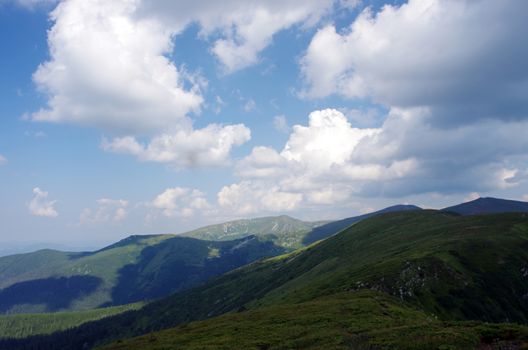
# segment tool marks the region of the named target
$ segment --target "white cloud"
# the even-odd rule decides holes
[[[4,156],[0,154],[0,166],[7,164],[8,160]]]
[[[308,126],[296,125],[293,127],[293,131],[281,154],[286,160],[299,163],[306,166],[311,170],[328,170],[334,165],[341,165],[346,162],[359,142],[364,138],[375,134],[380,131],[376,129],[361,129],[353,128],[341,112],[332,109],[310,112]]]
[[[109,141],[105,139],[102,143],[102,148],[107,151],[123,154],[131,154],[143,161],[170,163],[178,167],[215,166],[221,166],[229,162],[228,158],[232,147],[240,145],[248,141],[251,136],[250,130],[242,124],[223,126],[212,124],[205,128],[197,130],[181,130],[171,134],[162,134],[155,137],[146,145],[140,142],[134,137],[130,136],[118,138]]]
[[[169,55],[174,49],[174,39],[192,23],[199,24],[201,39],[213,41],[211,50],[220,59],[226,71],[230,72],[257,62],[259,52],[271,43],[274,34],[293,25],[312,26],[335,8],[334,0],[293,0],[269,2],[232,0],[225,2],[203,2],[197,3],[166,1],[101,1],[64,0],[60,3],[50,16],[54,23],[48,34],[50,59],[39,66],[34,75],[34,80],[39,88],[48,98],[47,106],[27,117],[35,121],[68,123],[99,128],[115,138],[102,144],[106,150],[136,155],[140,160],[174,163],[177,167],[227,164],[231,149],[249,140],[250,130],[243,125],[223,126],[211,125],[197,131],[193,127],[192,115],[200,112],[204,104],[202,92],[207,83],[200,75],[188,72],[171,60]],[[243,106],[246,113],[256,108],[252,99]],[[225,103],[218,97],[214,111],[219,112]]]
[[[57,201],[56,200],[50,201],[47,200],[48,196],[48,192],[43,191],[37,187],[33,189],[34,196],[32,200],[28,203],[28,208],[31,214],[35,216],[52,217],[57,217],[58,213],[54,207]]]
[[[276,178],[284,174],[287,170],[287,166],[286,161],[278,152],[271,148],[260,146],[253,148],[253,149],[250,155],[239,161],[236,166],[237,175],[244,177],[262,178],[271,177]]]
[[[147,133],[190,124],[186,114],[199,110],[202,102],[198,84],[188,89],[184,89],[185,75],[164,55],[172,50],[172,32],[158,21],[136,17],[137,1],[95,1],[69,0],[60,3],[51,16],[55,23],[48,34],[51,59],[40,65],[33,78],[40,89],[49,95],[48,107],[33,114],[32,118],[37,121],[64,122],[88,125],[121,132]]]
[[[212,1],[191,3],[184,1],[160,0],[162,1],[142,2],[140,12],[146,14],[164,18],[164,22],[181,25],[194,21],[200,24],[203,36],[217,36],[212,46],[211,50],[221,63],[225,72],[229,73],[259,62],[259,53],[271,43],[275,33],[296,25],[310,26],[315,24],[332,9],[334,0],[270,0],[266,1],[252,0],[240,0]],[[338,3],[341,7],[347,5]]]
[[[266,212],[280,212],[295,210],[302,201],[303,195],[299,193],[281,191],[278,186],[263,186],[259,183],[252,183],[248,181],[243,182],[223,187],[218,194],[218,203],[221,209],[235,215],[245,215]]]
[[[528,194],[525,194],[522,198],[523,201],[527,201],[528,203]]]
[[[115,199],[102,198],[102,199],[97,200],[97,208],[94,210],[87,208],[83,210],[80,216],[80,224],[98,223],[117,222],[122,222],[128,216],[127,209],[129,203],[127,200],[119,199],[115,200]]]
[[[240,0],[199,2],[157,0],[153,1],[101,1],[65,0],[60,3],[50,16],[55,23],[47,35],[51,59],[40,65],[33,78],[40,89],[48,95],[48,107],[32,114],[32,119],[37,121],[62,122],[93,126],[123,133],[155,133],[168,127],[178,128],[190,125],[189,114],[199,112],[203,103],[201,89],[203,80],[177,67],[167,56],[173,49],[173,39],[194,22],[201,26],[201,36],[206,39],[210,37],[216,38],[211,50],[220,60],[227,71],[231,72],[257,62],[258,53],[271,43],[274,34],[295,24],[313,25],[324,15],[333,8],[333,0],[244,1]]]
[[[282,133],[288,133],[290,130],[286,117],[283,115],[276,115],[273,120],[273,124],[276,130]]]
[[[369,97],[386,106],[403,108],[416,107],[428,107],[435,122],[447,125],[466,123],[476,119],[497,118],[510,120],[528,117],[528,98],[525,93],[528,81],[524,62],[528,61],[528,43],[524,38],[528,25],[524,15],[528,9],[528,2],[520,0],[506,2],[493,0],[466,1],[450,0],[411,0],[400,6],[385,5],[377,14],[369,9],[363,11],[346,30],[337,33],[334,26],[330,25],[319,30],[312,40],[301,62],[302,72],[308,86],[302,95],[314,98],[337,94],[350,98],[362,98]]]
[[[310,114],[308,126],[296,125],[282,151],[277,151],[268,147],[255,147],[251,154],[239,161],[236,166],[236,174],[242,181],[223,188],[218,195],[220,205],[242,215],[263,211],[299,210],[330,205],[336,206],[345,205],[351,198],[398,197],[434,192],[453,193],[483,192],[516,186],[524,179],[522,170],[528,158],[528,140],[522,134],[528,127],[528,122],[504,123],[500,121],[491,120],[475,125],[462,126],[456,129],[435,128],[428,121],[428,109],[401,109],[393,108],[382,126],[374,129],[359,129],[352,126],[341,112],[334,110],[315,111]],[[291,206],[281,203],[279,198],[291,198]],[[277,196],[278,204],[270,205],[269,197]]]
[[[147,205],[159,212],[166,217],[175,217],[177,216],[187,218],[197,214],[205,215],[212,207],[207,200],[204,193],[198,190],[180,187],[176,187],[172,188],[169,188],[160,194],[152,201]],[[152,220],[156,216],[156,212],[148,214],[148,218]]]

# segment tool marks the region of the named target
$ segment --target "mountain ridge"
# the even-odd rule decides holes
[[[515,321],[528,324],[528,301],[522,298],[528,288],[528,280],[526,276],[528,256],[528,213],[516,213],[464,216],[436,210],[413,210],[384,214],[368,218],[329,238],[292,253],[258,261],[211,280],[200,286],[186,290],[147,305],[142,309],[57,334],[53,337],[38,337],[10,344],[14,350],[36,342],[43,349],[60,347],[75,348],[75,344],[92,344],[101,340],[108,341],[143,334],[229,313],[273,309],[301,305],[343,293],[353,298],[367,291],[382,293],[424,313],[428,319],[449,322],[468,320],[491,322]],[[445,323],[438,323],[438,331],[446,333]],[[481,333],[475,333],[475,342],[480,341]]]
[[[471,215],[486,214],[512,212],[528,212],[528,202],[513,200],[490,197],[482,197],[471,201],[448,207],[441,210],[453,212],[462,215]]]

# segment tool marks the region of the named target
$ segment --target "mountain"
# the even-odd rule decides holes
[[[326,238],[331,235],[340,231],[355,223],[367,218],[384,213],[409,210],[419,210],[422,208],[412,205],[395,205],[381,210],[366,214],[347,218],[336,221],[319,221],[309,222],[303,221],[284,215],[280,216],[238,220],[209,226],[181,234],[183,236],[206,240],[219,241],[240,238],[250,235],[254,235],[264,239],[270,240],[277,245],[290,250],[301,248],[318,240]]]
[[[144,303],[137,303],[111,307],[69,312],[60,312],[36,314],[26,314],[0,315],[0,338],[24,338],[32,335],[43,334],[49,334],[61,330],[69,329],[84,323],[100,319],[132,310],[140,308]]]
[[[418,348],[477,348],[493,348],[502,344],[519,346],[528,339],[527,327],[488,324],[483,322],[507,322],[528,323],[528,300],[525,296],[528,289],[528,214],[516,213],[464,216],[433,210],[412,210],[378,215],[361,221],[327,239],[291,253],[258,261],[211,280],[202,285],[151,303],[139,310],[108,318],[49,336],[28,338],[24,340],[0,342],[0,348],[22,349],[37,345],[39,349],[80,348],[178,326],[174,329],[135,340],[131,349],[148,339],[160,349],[169,347],[174,339],[189,342],[184,348],[200,348],[200,342],[228,343],[230,334],[237,333],[232,340],[265,342],[252,348],[314,348],[346,348],[399,348],[396,341],[411,341]],[[255,322],[264,328],[245,331]],[[295,343],[291,336],[302,333],[298,338],[306,343]],[[289,335],[287,344],[281,337],[286,331]],[[329,333],[322,334],[318,329],[327,329]],[[200,323],[187,323],[199,320],[207,320]]]
[[[269,306],[244,312],[232,313],[202,321],[194,322],[177,327],[131,339],[118,341],[100,348],[107,350],[179,349],[192,350],[215,349],[331,349],[335,350],[364,349],[449,349],[453,350],[484,349],[525,349],[527,345],[528,327],[514,324],[499,324],[471,322],[444,322],[437,320],[399,300],[382,293],[364,290],[354,293],[342,293],[297,304]]]
[[[242,238],[250,235],[254,235],[264,239],[271,240],[277,245],[290,250],[296,249],[303,246],[302,241],[305,235],[316,227],[328,223],[328,221],[308,222],[303,221],[284,215],[280,216],[237,220],[220,224],[212,225],[181,234],[183,236],[195,238],[203,240],[219,241],[223,241]]]
[[[157,235],[131,236],[107,247],[94,252],[68,252],[46,249],[31,253],[0,257],[0,313],[36,313],[86,309],[124,304],[154,299],[200,284],[208,279],[244,265],[260,258],[273,256],[299,248],[330,235],[360,220],[383,212],[416,209],[414,206],[394,206],[377,212],[330,223],[322,221],[316,222],[306,222],[286,216],[270,217],[234,221],[209,226],[179,235]]]
[[[45,250],[0,258],[0,313],[33,313],[88,309],[104,306],[118,305],[157,298],[198,284],[208,279],[261,258],[281,254],[286,250],[268,241],[263,241],[253,236],[225,242],[213,242],[169,235],[157,235],[153,236],[132,236],[108,247],[95,252],[76,253]]]
[[[491,213],[520,212],[528,212],[528,202],[501,199],[495,198],[487,197],[485,198],[479,198],[472,201],[449,207],[442,209],[445,211],[453,212],[462,215],[490,214]]]
[[[308,245],[317,241],[328,237],[333,234],[339,232],[355,223],[368,218],[374,216],[385,213],[402,211],[415,210],[421,210],[421,208],[417,206],[413,205],[395,205],[370,213],[365,214],[359,216],[351,217],[321,225],[312,229],[309,233],[307,233],[303,239],[303,244]]]

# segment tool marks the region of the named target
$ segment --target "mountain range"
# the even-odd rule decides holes
[[[519,348],[523,344],[528,345],[528,328],[503,322],[528,323],[528,213],[522,211],[523,202],[485,198],[441,210],[425,210],[412,206],[395,206],[375,213],[328,223],[307,223],[287,217],[262,218],[211,226],[180,236],[133,236],[97,252],[81,253],[40,252],[16,257],[25,263],[0,261],[2,281],[24,274],[28,277],[43,272],[34,269],[51,256],[57,270],[64,262],[64,255],[77,266],[87,266],[90,256],[94,261],[130,258],[117,272],[117,283],[109,291],[110,299],[96,306],[156,299],[137,310],[128,311],[51,335],[37,335],[23,339],[0,341],[0,349],[72,349],[106,344],[109,349],[178,348],[194,349],[243,347],[257,349],[302,348],[406,348],[410,334],[416,348]],[[66,286],[77,285],[79,277],[92,277],[94,271],[66,277],[50,277]],[[24,293],[4,294],[29,279],[1,290],[0,302]],[[23,310],[29,304],[25,300],[9,305],[8,312]],[[278,242],[300,242],[301,248],[293,251]],[[73,297],[69,306],[82,304]],[[207,241],[186,236],[207,237]],[[132,339],[111,343],[122,338]],[[130,337],[150,333],[140,338]]]
[[[258,259],[282,254],[324,238],[364,218],[388,211],[407,210],[409,206],[394,206],[378,212],[329,223],[325,221],[307,222],[284,216],[239,220],[209,226],[181,234],[131,236],[102,249],[92,252],[68,252],[46,249],[31,253],[0,257],[0,313],[34,313],[79,310],[118,305],[154,299],[200,284],[210,278],[247,264]]]

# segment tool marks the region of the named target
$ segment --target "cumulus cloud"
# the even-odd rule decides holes
[[[104,198],[97,200],[97,208],[93,210],[89,208],[84,209],[81,214],[79,220],[81,224],[98,223],[117,222],[121,222],[128,216],[127,209],[129,203],[127,200],[119,199],[113,199]]]
[[[282,191],[279,186],[268,186],[267,184],[255,183],[244,181],[243,182],[223,187],[218,194],[218,203],[221,209],[239,215],[245,215],[266,212],[282,212],[297,209],[303,198],[301,193]]]
[[[49,95],[48,107],[33,114],[33,121],[66,122],[94,126],[121,132],[146,133],[158,131],[171,126],[176,127],[191,124],[186,115],[193,111],[199,111],[202,101],[198,84],[186,89],[183,84],[190,81],[165,55],[172,50],[172,32],[158,21],[136,17],[137,1],[95,1],[69,0],[60,3],[50,16],[55,23],[47,35],[51,59],[40,65],[33,78],[40,89]]]
[[[0,166],[7,164],[8,160],[4,156],[0,154]]]
[[[53,200],[51,201],[47,200],[48,196],[48,192],[44,191],[37,187],[33,189],[34,196],[32,200],[28,203],[28,208],[31,214],[35,216],[52,217],[57,217],[58,213],[54,207],[57,201]]]
[[[243,68],[258,62],[258,54],[271,43],[275,33],[296,25],[310,26],[315,24],[332,9],[334,4],[334,0],[271,0],[267,1],[247,0],[208,1],[198,2],[159,0],[157,1],[142,1],[138,12],[145,16],[153,16],[173,27],[180,28],[191,22],[199,22],[202,37],[215,37],[211,50],[221,63],[225,72],[229,73]],[[346,7],[352,4],[336,1],[338,6]]]
[[[311,170],[326,170],[335,165],[340,165],[345,163],[360,140],[368,136],[376,134],[379,131],[375,129],[363,129],[353,128],[343,114],[336,110],[329,109],[325,110],[312,112],[309,116],[309,126],[295,125],[293,131],[281,154],[286,160],[291,161],[307,166]]]
[[[154,210],[146,218],[151,219],[156,218],[157,212],[161,212],[162,215],[166,217],[180,217],[187,218],[199,213],[202,214],[206,214],[208,210],[212,209],[211,205],[207,200],[204,193],[198,190],[181,187],[176,187],[172,188],[169,188],[160,194],[153,200],[146,205]]]
[[[207,81],[200,75],[187,71],[169,58],[174,49],[174,39],[193,23],[198,24],[201,38],[211,43],[211,51],[220,61],[226,72],[232,72],[257,62],[259,53],[270,44],[275,33],[295,25],[312,26],[335,7],[334,0],[250,1],[232,0],[223,2],[153,1],[101,1],[63,0],[50,15],[54,25],[48,33],[50,59],[39,66],[33,77],[37,87],[48,97],[47,106],[33,113],[28,117],[34,121],[64,123],[95,127],[118,137],[103,144],[103,149],[136,155],[140,159],[150,161],[174,162],[177,166],[194,165],[217,165],[226,161],[231,148],[249,140],[249,130],[241,125],[220,127],[215,125],[194,131],[192,116],[201,112],[204,102],[202,93]],[[256,107],[251,99],[244,107],[248,112]],[[150,141],[140,142],[137,137],[152,137]],[[217,98],[217,112],[224,103]],[[211,137],[209,141],[204,141],[203,136]],[[349,6],[341,2],[337,6]]]
[[[33,77],[39,88],[49,96],[48,106],[33,114],[31,119],[39,121],[75,123],[128,133],[156,132],[171,126],[175,127],[188,126],[191,121],[186,117],[191,113],[200,111],[203,101],[200,79],[176,66],[167,56],[173,49],[173,39],[192,23],[199,23],[203,38],[216,37],[212,50],[219,58],[228,71],[232,71],[256,62],[258,53],[270,44],[273,34],[296,23],[315,23],[334,5],[332,0],[321,1],[317,0],[305,1],[296,0],[263,2],[233,0],[224,2],[152,1],[98,1],[64,0],[51,14],[54,25],[47,35],[51,59],[40,65]]]
[[[148,144],[141,143],[134,137],[130,136],[118,138],[111,140],[103,140],[102,145],[103,149],[110,152],[133,155],[144,161],[149,161],[169,163],[179,167],[212,166],[226,165],[232,147],[240,145],[248,141],[251,135],[250,130],[242,124],[222,126],[212,124],[203,129],[195,130],[181,130],[171,134],[162,134],[153,138]]]
[[[254,148],[251,154],[239,161],[236,166],[236,173],[242,181],[223,188],[218,194],[219,204],[241,214],[252,213],[265,210],[277,212],[329,205],[342,205],[352,198],[399,197],[427,193],[456,193],[483,192],[513,187],[520,183],[528,156],[528,138],[521,136],[528,127],[528,122],[521,121],[506,123],[491,119],[476,125],[465,125],[456,129],[436,128],[428,123],[429,111],[425,109],[400,109],[394,108],[389,113],[385,122],[378,128],[354,128],[341,112],[331,109],[311,112],[307,126],[296,125],[282,151],[260,146]],[[291,199],[290,206],[279,199]],[[274,196],[278,197],[276,204],[269,199]]]
[[[457,125],[477,120],[493,118],[508,120],[517,120],[528,117],[528,98],[525,92],[528,87],[528,72],[525,68],[525,63],[528,59],[528,43],[523,37],[528,28],[524,15],[528,10],[528,2],[517,0],[508,2],[492,0],[467,1],[449,0],[411,0],[400,6],[385,5],[378,13],[366,8],[343,32],[337,32],[335,26],[329,25],[319,30],[312,40],[301,62],[301,67],[307,86],[301,95],[314,98],[337,94],[350,98],[371,98],[385,106],[401,108],[428,107],[431,111],[431,118],[435,123],[445,125]]]

